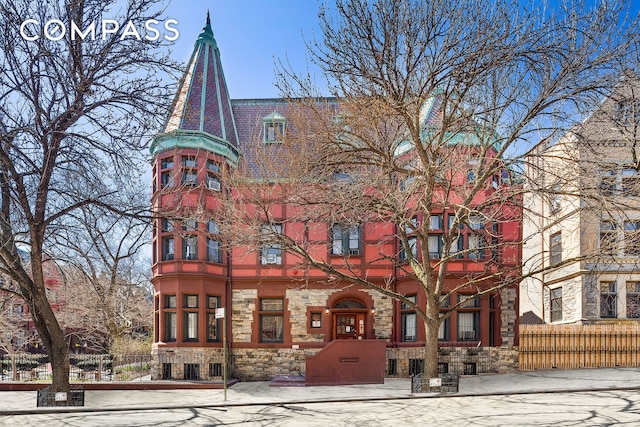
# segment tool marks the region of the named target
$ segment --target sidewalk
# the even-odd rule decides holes
[[[435,394],[411,394],[411,379],[386,379],[384,384],[366,385],[302,387],[270,387],[268,382],[240,382],[227,389],[227,399],[225,403],[223,390],[207,389],[151,390],[131,390],[85,391],[85,407],[49,408],[36,408],[36,391],[0,391],[0,416],[20,412],[35,413],[48,410],[77,412],[86,411],[191,407],[216,406],[229,406],[302,402],[383,399],[401,399],[435,397]],[[640,368],[608,368],[604,369],[551,370],[505,374],[467,376],[460,379],[459,394],[442,395],[449,396],[539,393],[565,391],[583,391],[622,388],[640,388]]]

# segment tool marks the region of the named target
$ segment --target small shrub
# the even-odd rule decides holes
[[[77,364],[78,368],[83,369],[81,370],[92,371],[97,370],[99,365],[99,362],[95,360],[82,360],[84,361],[79,361]]]
[[[19,370],[32,370],[38,367],[40,364],[37,360],[23,359],[16,361],[16,369]]]

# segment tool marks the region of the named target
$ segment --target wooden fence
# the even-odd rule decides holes
[[[640,367],[640,324],[610,324],[608,325],[520,325],[520,347],[519,366],[520,370],[530,370],[555,368],[568,369],[588,367]]]

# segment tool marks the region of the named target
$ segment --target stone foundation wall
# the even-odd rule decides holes
[[[317,353],[321,349],[263,348],[239,349],[230,350],[228,357],[228,378],[236,378],[242,381],[268,381],[277,375],[305,374],[306,370],[306,357]],[[168,379],[163,377],[163,364],[171,363],[171,379],[178,380],[189,379],[212,380],[221,380],[220,367],[214,367],[214,372],[210,372],[210,364],[222,364],[224,351],[220,348],[194,348],[152,349],[151,376],[153,380]],[[485,348],[465,347],[453,347],[439,349],[439,363],[447,363],[447,372],[464,374],[501,373],[511,373],[518,371],[518,349],[514,347],[489,347]],[[424,353],[423,347],[413,347],[409,348],[387,348],[385,377],[408,377],[420,368]],[[197,364],[199,378],[185,378],[185,364]],[[188,376],[194,372],[186,372]],[[220,375],[208,375],[212,373]]]
[[[224,361],[223,348],[200,347],[178,348],[156,348],[152,348],[152,356],[150,369],[151,379],[154,380],[170,379],[177,380],[221,380],[222,376],[221,365]],[[170,364],[170,376],[168,379],[164,374],[163,365]],[[185,372],[185,365],[198,365],[195,371]],[[210,364],[219,364],[217,366],[210,370]],[[228,372],[232,371],[230,364]],[[229,363],[233,360],[228,357]]]
[[[266,381],[270,380],[277,375],[304,374],[306,371],[306,357],[317,353],[321,349],[304,349],[282,348],[273,349],[265,348],[260,348],[256,349],[234,349],[232,358],[233,360],[233,377],[243,381]]]
[[[518,349],[513,347],[483,347],[479,348],[473,347],[446,347],[439,350],[439,362],[447,372],[465,374],[469,375],[487,373],[511,373],[518,371]],[[412,347],[410,348],[391,348],[386,351],[387,364],[385,373],[387,377],[408,377],[421,371],[424,355],[424,349],[420,347]]]

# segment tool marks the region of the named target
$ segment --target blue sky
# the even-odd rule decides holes
[[[295,71],[304,72],[307,66],[306,56],[307,52],[303,39],[312,40],[314,33],[319,37],[317,13],[318,9],[318,0],[191,0],[174,0],[169,3],[166,13],[167,18],[177,19],[180,36],[173,46],[173,59],[184,63],[189,59],[195,41],[205,23],[207,10],[210,11],[213,31],[219,46],[228,87],[232,98],[263,98],[278,97],[279,93],[274,86],[275,76],[275,60],[288,58]],[[635,13],[640,5],[640,0],[633,0],[630,4]],[[556,5],[558,0],[549,0],[547,4]],[[595,3],[595,0],[586,0],[586,4]],[[316,71],[316,77],[320,77]]]
[[[173,46],[173,59],[185,63],[192,52],[194,43],[205,24],[207,9],[210,13],[213,31],[219,47],[227,84],[232,98],[267,98],[280,96],[273,84],[275,77],[275,59],[288,57],[295,70],[304,71],[306,66],[305,57],[307,51],[302,36],[310,40],[318,30],[317,21],[318,3],[314,0],[274,0],[270,1],[244,0],[173,0],[166,11],[166,17],[177,19],[180,36]]]

